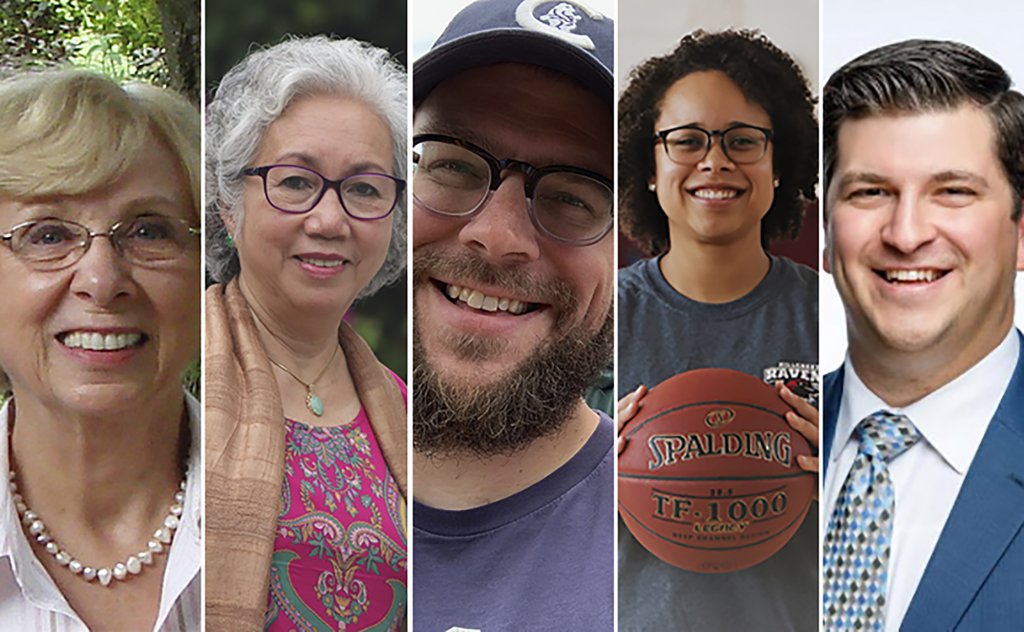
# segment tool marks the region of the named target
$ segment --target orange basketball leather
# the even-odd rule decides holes
[[[784,420],[789,409],[771,386],[748,374],[724,369],[700,369],[676,375],[653,388],[645,397],[640,411],[621,431],[628,441],[619,459],[619,513],[636,540],[661,560],[687,570],[714,573],[736,571],[762,562],[784,546],[803,522],[816,490],[817,477],[800,469],[795,457],[812,453],[809,443]]]

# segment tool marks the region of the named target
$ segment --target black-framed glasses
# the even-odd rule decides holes
[[[190,250],[197,249],[200,227],[191,225],[188,220],[156,214],[148,214],[115,223],[108,230],[96,232],[81,224],[68,220],[49,218],[28,221],[15,225],[0,237],[15,255],[35,269],[43,271],[61,270],[78,262],[89,249],[94,238],[107,237],[118,254],[135,264],[146,265],[159,264],[177,259]]]
[[[242,174],[246,176],[258,176],[263,180],[264,192],[268,203],[277,210],[287,213],[298,214],[309,212],[319,203],[329,188],[338,194],[342,207],[347,215],[357,220],[374,220],[386,218],[395,207],[405,187],[405,181],[390,175],[381,173],[363,173],[353,174],[337,180],[328,179],[313,169],[295,165],[277,164],[243,169]]]
[[[502,173],[507,170],[518,170],[526,176],[525,189],[529,216],[536,230],[552,239],[569,245],[582,246],[596,243],[610,231],[613,221],[613,193],[611,180],[597,173],[571,166],[554,166],[538,167],[513,159],[499,159],[474,144],[444,135],[428,134],[413,137],[413,195],[416,202],[431,212],[448,217],[467,218],[479,213],[502,181]]]
[[[730,161],[737,164],[750,164],[758,161],[766,154],[768,145],[773,137],[773,130],[748,124],[735,124],[723,130],[707,130],[692,124],[658,131],[653,140],[662,144],[669,159],[673,162],[684,165],[693,165],[702,161],[711,150],[715,137],[721,138],[721,148]]]

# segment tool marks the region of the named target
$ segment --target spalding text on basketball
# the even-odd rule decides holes
[[[787,467],[791,465],[791,441],[789,433],[769,431],[745,431],[738,432],[675,434],[652,435],[648,440],[648,446],[652,457],[648,464],[649,470],[655,470],[679,462],[711,457],[736,457],[775,462]]]

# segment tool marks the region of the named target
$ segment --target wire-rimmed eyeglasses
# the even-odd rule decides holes
[[[285,213],[298,214],[309,212],[320,202],[328,189],[333,189],[338,195],[343,209],[348,216],[360,220],[374,220],[386,218],[395,207],[405,187],[405,181],[390,175],[381,173],[356,173],[337,180],[328,179],[313,169],[296,165],[276,164],[243,169],[242,174],[246,176],[259,176],[263,181],[265,197],[272,207]]]
[[[723,130],[707,130],[696,125],[690,124],[659,131],[654,136],[654,142],[662,144],[669,159],[678,164],[693,165],[702,161],[711,150],[715,137],[721,138],[721,148],[730,161],[737,164],[750,164],[758,161],[766,154],[768,145],[773,137],[773,130],[748,124],[735,124]]]
[[[611,229],[613,221],[613,194],[611,181],[597,173],[571,166],[548,166],[539,168],[515,159],[498,159],[485,150],[469,142],[440,134],[427,134],[414,137],[413,158],[414,165],[413,196],[417,203],[431,212],[448,217],[469,218],[481,211],[491,195],[501,184],[503,171],[518,170],[526,176],[525,191],[529,215],[534,226],[539,232],[556,241],[575,246],[591,245],[602,239]]]
[[[118,254],[133,263],[143,265],[159,264],[179,258],[187,251],[197,247],[201,228],[192,225],[188,220],[156,214],[148,214],[115,223],[106,231],[94,231],[76,222],[54,218],[27,221],[15,225],[0,237],[15,255],[35,269],[43,271],[61,270],[78,262],[89,249],[94,238],[107,237]]]

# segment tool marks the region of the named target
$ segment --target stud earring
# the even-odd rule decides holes
[[[775,178],[773,181],[773,184],[774,188],[778,188],[780,186],[780,182],[779,178]]]
[[[647,188],[649,192],[655,192],[656,190],[656,184],[652,182],[653,183],[649,183]]]
[[[235,243],[233,238],[229,233],[226,237],[225,241],[228,247],[232,249],[236,248],[235,247]]]

